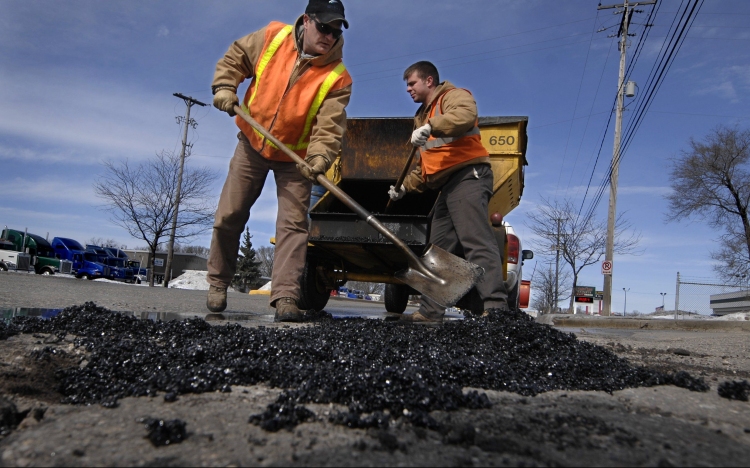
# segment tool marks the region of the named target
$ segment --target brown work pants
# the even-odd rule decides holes
[[[311,183],[301,175],[294,163],[272,161],[265,158],[252,148],[245,136],[240,132],[239,139],[220,198],[216,213],[207,267],[209,284],[219,287],[228,287],[236,271],[240,239],[250,215],[250,210],[260,195],[269,171],[273,171],[277,188],[278,208],[276,226],[274,260],[270,301],[272,306],[278,298],[289,297],[300,300],[300,283],[306,259],[308,232],[307,211],[310,203]]]
[[[477,164],[468,166],[455,172],[443,187],[437,200],[431,225],[430,242],[435,245],[451,253],[461,254],[467,260],[484,268],[485,272],[475,287],[484,303],[484,309],[507,307],[507,293],[503,277],[501,254],[494,235],[488,221],[488,202],[493,193],[493,174],[489,164]],[[419,310],[422,315],[432,318],[443,317],[446,309],[423,295]]]

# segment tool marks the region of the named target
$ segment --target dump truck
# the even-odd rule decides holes
[[[72,274],[72,262],[57,258],[54,250],[49,242],[43,237],[30,233],[6,228],[2,232],[1,237],[13,243],[16,251],[28,253],[31,257],[31,263],[36,274],[47,275],[53,275],[57,273],[68,274]]]
[[[408,144],[413,128],[413,118],[349,118],[341,152],[326,175],[335,184],[376,217],[417,255],[421,255],[428,245],[431,213],[440,192],[428,190],[423,193],[410,193],[387,209],[389,198],[387,193],[402,171],[411,148]],[[300,308],[321,310],[325,306],[332,292],[349,281],[385,283],[384,303],[388,312],[403,313],[411,296],[419,293],[394,277],[395,273],[408,266],[403,252],[330,193],[325,193],[310,210],[310,231],[308,251],[301,287]],[[508,275],[508,247],[502,219],[519,204],[523,191],[527,141],[527,117],[480,117],[479,124],[483,143],[489,152],[494,176],[493,195],[490,199],[487,220],[491,225],[504,261],[504,277],[511,307],[525,306],[518,298],[528,295],[530,284],[523,284],[520,273]],[[483,312],[483,303],[473,288],[455,306],[476,312]],[[516,261],[533,258],[533,251],[515,252]]]

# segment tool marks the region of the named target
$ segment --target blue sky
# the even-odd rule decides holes
[[[105,1],[3,0],[0,4],[0,124],[0,225],[84,241],[92,237],[113,238],[131,247],[144,244],[111,223],[92,190],[106,160],[139,162],[162,150],[179,150],[181,131],[174,118],[184,114],[184,103],[171,95],[176,91],[211,103],[210,85],[215,64],[234,40],[275,20],[292,22],[306,5],[306,0],[140,1]],[[618,57],[613,31],[593,32],[618,22],[613,10],[597,11],[597,0],[562,2],[549,0],[383,1],[344,0],[351,28],[346,30],[345,61],[355,81],[349,116],[411,116],[415,109],[400,78],[403,68],[418,60],[433,60],[443,77],[474,92],[482,116],[522,115],[529,116],[526,187],[521,205],[507,217],[524,240],[530,236],[523,217],[543,199],[569,195],[579,200],[591,174],[616,90]],[[613,310],[622,310],[623,287],[629,288],[627,309],[648,312],[661,303],[660,292],[667,292],[667,304],[674,302],[676,271],[688,276],[713,277],[710,254],[718,233],[697,220],[665,224],[669,160],[685,148],[690,137],[701,138],[717,124],[750,126],[750,26],[750,2],[739,0],[706,0],[687,38],[621,164],[618,207],[642,234],[642,255],[615,258]],[[199,127],[189,131],[194,153],[188,164],[209,167],[219,175],[214,190],[217,200],[236,141],[236,128],[227,115],[212,108],[192,108]],[[664,0],[631,78],[643,86],[681,1]],[[273,232],[276,208],[271,180],[249,218],[255,246],[266,245]],[[605,175],[612,152],[611,126],[591,183],[595,190]],[[578,284],[602,287],[598,265],[585,269]],[[540,255],[525,266],[525,277],[544,265]],[[597,209],[597,217],[605,223],[608,191]],[[643,23],[651,7],[643,7],[646,13],[634,16],[635,23]],[[208,246],[209,232],[192,244]],[[636,25],[634,45],[644,29]]]

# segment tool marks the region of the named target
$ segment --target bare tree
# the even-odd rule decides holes
[[[534,250],[549,258],[555,255],[554,246],[559,244],[561,260],[569,267],[572,275],[571,291],[576,287],[579,275],[585,267],[599,263],[604,255],[607,234],[606,223],[597,221],[593,216],[585,218],[579,217],[572,201],[568,199],[551,201],[545,200],[538,210],[528,215],[527,225],[538,238]],[[616,218],[614,238],[614,252],[619,255],[636,255],[640,253],[637,249],[640,238],[640,234],[632,230],[631,226],[622,213]],[[570,294],[569,310],[573,310],[574,296]]]
[[[551,265],[555,262],[549,262],[549,268],[536,271],[532,280],[533,299],[531,304],[532,308],[545,313],[552,313],[556,311],[555,298],[555,272]],[[559,290],[563,291],[563,295],[558,298],[564,300],[569,298],[572,284],[570,272],[564,269],[559,276],[558,281]]]
[[[151,253],[151,259],[149,267],[153,272],[154,255],[162,242],[163,237],[169,234],[175,203],[179,202],[179,212],[175,239],[187,239],[206,231],[212,225],[215,206],[210,190],[216,176],[207,168],[192,169],[186,167],[184,171],[180,201],[175,200],[180,157],[171,152],[161,151],[155,158],[132,167],[127,161],[116,163],[110,161],[104,163],[105,173],[94,186],[96,194],[105,201],[104,209],[110,213],[112,222],[126,230],[132,237],[145,241]],[[148,285],[154,286],[153,274]]]
[[[198,255],[204,257],[208,257],[209,249],[208,247],[200,246],[186,245],[175,243],[173,251],[175,253],[182,253]],[[166,251],[166,248],[163,250]]]
[[[689,140],[689,150],[683,150],[679,157],[672,159],[670,177],[672,192],[667,196],[670,206],[669,221],[678,221],[690,216],[694,216],[709,223],[712,227],[725,231],[720,240],[718,250],[712,252],[712,257],[719,262],[714,268],[723,279],[731,281],[738,275],[747,275],[750,264],[750,218],[748,211],[750,200],[750,131],[720,126],[710,132],[703,141]]]
[[[274,253],[275,247],[271,246],[260,246],[256,251],[256,259],[261,262],[260,267],[261,275],[267,277],[271,277],[273,267]]]

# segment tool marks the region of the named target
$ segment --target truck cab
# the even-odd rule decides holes
[[[86,246],[86,251],[96,254],[99,260],[99,262],[109,267],[109,274],[108,279],[125,282],[133,282],[133,274],[132,270],[126,267],[124,260],[116,257],[106,248],[94,245],[88,244]]]
[[[54,250],[49,242],[44,238],[34,234],[6,228],[2,231],[2,237],[13,243],[16,251],[28,253],[31,257],[31,263],[36,274],[49,275],[53,275],[57,273],[72,274],[72,262],[65,260],[61,260],[57,258]]]
[[[111,266],[113,265],[121,270],[124,277],[123,281],[130,283],[138,282],[136,276],[137,271],[129,265],[129,260],[127,254],[120,249],[112,247],[101,247],[109,254],[110,263],[107,263]]]
[[[76,277],[87,279],[107,278],[110,274],[109,267],[99,262],[99,256],[93,252],[86,252],[85,248],[79,243],[72,239],[59,237],[55,237],[51,244],[58,258],[71,261],[73,264],[73,271]]]
[[[31,264],[31,256],[25,253],[16,251],[14,244],[9,240],[0,238],[0,270],[5,271],[13,270],[18,271],[29,271],[33,268]]]

